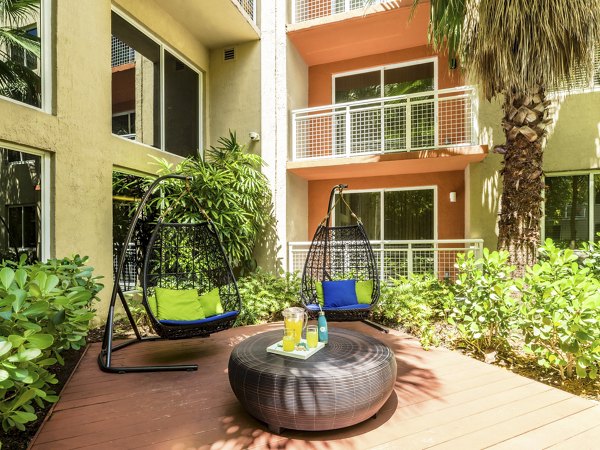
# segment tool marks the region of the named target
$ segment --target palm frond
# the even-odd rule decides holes
[[[17,28],[25,26],[32,22],[32,17],[34,17],[38,14],[41,4],[40,0],[0,0],[0,23],[8,26],[12,28]]]

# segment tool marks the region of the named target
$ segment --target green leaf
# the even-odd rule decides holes
[[[11,350],[13,346],[11,342],[7,341],[0,341],[0,356],[1,356],[7,353]]]
[[[9,377],[9,372],[3,369],[0,369],[0,382],[7,380]]]
[[[36,396],[35,390],[31,389],[27,389],[12,405],[12,408],[15,409],[27,403]]]
[[[583,368],[578,365],[577,367],[576,365],[576,371],[577,377],[582,378],[586,378],[586,369]]]
[[[23,289],[27,280],[27,272],[23,269],[17,269],[15,273],[15,280],[17,284],[20,289]]]
[[[27,340],[31,345],[39,349],[44,349],[49,347],[53,344],[54,340],[53,336],[49,334],[35,334],[35,335],[28,337]]]
[[[46,301],[38,301],[33,303],[26,309],[22,311],[22,314],[28,317],[31,316],[45,314],[48,312],[50,304]]]
[[[14,271],[8,267],[5,267],[0,270],[0,281],[6,290],[10,290],[9,289],[14,279],[15,275]]]

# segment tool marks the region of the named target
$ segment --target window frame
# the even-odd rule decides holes
[[[372,242],[380,243],[395,242],[403,243],[424,241],[422,242],[437,241],[438,239],[438,185],[425,185],[423,186],[415,186],[391,188],[354,189],[345,189],[343,194],[368,193],[380,193],[380,239],[368,239]],[[433,190],[433,238],[424,240],[388,240],[384,239],[385,235],[385,192],[411,191],[415,190]],[[332,217],[332,222],[333,226],[336,226],[335,222],[336,212],[334,207]],[[334,202],[337,195],[340,195],[336,192],[334,198]]]
[[[10,211],[12,210],[19,209],[21,212],[20,216],[21,238],[21,242],[16,246],[19,251],[37,250],[37,244],[35,247],[25,246],[23,229],[25,229],[24,212],[25,208],[33,208],[35,216],[36,228],[36,245],[39,240],[38,231],[37,226],[39,221],[41,230],[41,221],[42,220],[38,220],[37,213],[37,204],[28,203],[24,204],[6,204],[7,218],[7,224],[10,230],[14,230],[14,224],[11,223],[10,218]],[[11,247],[12,243],[9,241],[9,237],[7,234],[7,247]]]
[[[588,202],[585,207],[589,210],[588,219],[588,242],[595,242],[595,230],[594,232],[595,224],[595,192],[594,177],[596,176],[600,177],[600,171],[594,170],[579,170],[575,171],[552,172],[544,175],[544,184],[546,178],[563,177],[569,177],[587,175],[588,177]],[[542,216],[540,222],[540,233],[542,242],[544,242],[546,238],[546,229],[545,225],[546,219],[546,190],[544,189],[542,197],[543,197],[542,208]]]
[[[387,70],[424,64],[432,62],[433,63],[434,77],[433,76],[434,92],[438,90],[438,60],[437,56],[424,58],[386,65],[374,66],[369,67],[356,70],[341,72],[332,74],[331,93],[332,105],[335,105],[336,79],[347,76],[379,71],[380,73],[380,99],[387,98],[383,95],[384,93],[385,80],[384,73]],[[370,101],[374,101],[377,99],[370,99]]]
[[[6,96],[0,95],[0,99],[2,100],[49,114],[53,114],[53,100],[52,96],[53,76],[53,61],[52,22],[52,12],[54,0],[40,0],[40,5],[39,22],[34,22],[20,28],[27,30],[37,26],[39,36],[41,41],[40,48],[41,55],[38,64],[38,68],[41,80],[41,97],[40,95],[41,106],[32,105]]]
[[[160,83],[159,81],[160,109],[160,146],[156,147],[133,139],[129,139],[113,133],[111,127],[111,134],[116,137],[145,147],[177,156],[180,156],[165,149],[166,140],[165,117],[166,117],[165,102],[165,52],[169,52],[173,56],[178,59],[198,75],[198,154],[202,159],[204,156],[204,139],[205,135],[204,128],[204,81],[205,73],[191,61],[161,39],[149,29],[138,21],[116,6],[112,5],[111,12],[117,15],[154,43],[159,46],[160,56],[159,61]]]
[[[41,241],[39,258],[41,262],[51,258],[51,236],[52,228],[51,223],[52,215],[51,192],[51,158],[50,153],[16,144],[9,144],[0,140],[0,147],[9,150],[29,154],[40,157],[40,204],[39,219],[40,223],[38,239]]]

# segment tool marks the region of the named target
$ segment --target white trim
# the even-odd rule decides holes
[[[42,92],[41,96],[42,110],[50,115],[53,110],[53,100],[52,96],[53,88],[53,66],[54,56],[52,52],[53,47],[52,42],[52,4],[53,0],[41,0],[40,9],[40,17],[39,32],[41,39],[41,49],[40,68]]]
[[[203,103],[204,73],[198,66],[178,51],[166,43],[149,29],[144,25],[115,5],[111,5],[111,12],[116,14],[125,21],[135,28],[149,39],[159,46],[160,94],[160,147],[156,147],[134,140],[133,141],[167,153],[179,156],[174,153],[168,152],[165,147],[166,140],[165,119],[165,95],[164,56],[164,52],[167,51],[174,57],[178,59],[182,62],[198,75],[198,146],[197,154],[202,154],[204,145],[203,141],[204,133],[204,107]]]
[[[52,257],[50,244],[51,240],[51,221],[52,217],[51,202],[51,154],[47,151],[30,148],[19,144],[7,143],[0,141],[0,147],[10,150],[33,155],[40,157],[40,216],[40,239],[41,243],[40,250],[40,260],[44,261]]]

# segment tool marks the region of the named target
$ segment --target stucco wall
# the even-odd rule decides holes
[[[210,69],[207,77],[208,81],[209,102],[211,107],[207,142],[211,145],[216,145],[219,138],[223,136],[228,136],[229,130],[236,131],[239,143],[250,144],[249,131],[260,132],[260,43],[256,41],[234,46],[236,55],[234,60],[225,61],[223,57],[224,48],[213,49],[210,53]],[[252,142],[251,147],[253,151],[260,153],[260,142]]]
[[[555,116],[556,123],[549,137],[544,154],[544,169],[545,173],[595,169],[600,168],[600,92],[567,95],[558,98]],[[470,208],[471,212],[468,226],[471,238],[483,238],[486,247],[495,248],[497,244],[497,216],[499,208],[502,180],[497,171],[501,168],[502,156],[491,153],[480,163],[472,164],[469,169],[470,189]],[[489,102],[481,100],[480,105],[479,127],[482,143],[488,143],[492,147],[505,141],[500,125],[502,115],[499,101]]]
[[[86,1],[72,0],[61,0],[54,6],[53,19],[55,42],[52,65],[55,69],[53,91],[54,103],[51,108],[56,114],[50,114],[0,98],[0,146],[19,144],[24,148],[46,151],[51,157],[51,256],[60,257],[77,253],[90,256],[90,264],[96,268],[96,274],[104,276],[105,288],[101,295],[103,301],[97,308],[99,317],[104,316],[112,282],[112,171],[117,167],[140,173],[154,173],[151,156],[163,158],[177,163],[181,158],[144,145],[113,136],[111,132],[111,73],[110,66],[111,2],[107,0]],[[119,0],[114,3],[138,21],[203,72],[209,71],[209,51],[152,0]],[[232,76],[229,86],[233,92],[237,81],[243,87],[250,81]],[[247,50],[256,61],[258,49],[249,45]],[[211,117],[208,101],[206,100],[205,117]],[[214,95],[211,100],[220,104],[220,95]],[[259,114],[255,110],[246,112],[246,117]],[[258,76],[253,72],[255,83]]]
[[[438,239],[464,239],[464,176],[463,171],[448,172],[372,177],[345,179],[337,179],[313,181],[308,182],[308,203],[309,207],[308,222],[308,231],[311,237],[319,223],[324,218],[331,189],[335,184],[346,183],[349,190],[360,189],[396,188],[426,186],[437,186],[437,195]],[[452,203],[449,198],[450,192],[456,192],[457,201]]]

